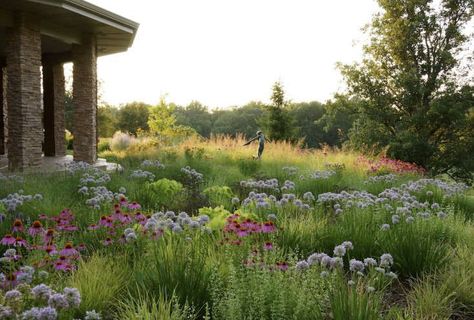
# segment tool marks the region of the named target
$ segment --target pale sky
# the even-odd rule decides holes
[[[98,76],[102,82],[103,100],[114,105],[136,100],[156,104],[162,95],[166,95],[167,101],[186,106],[191,100],[197,100],[211,108],[241,105],[253,100],[268,101],[271,94],[271,85],[278,80],[283,83],[287,98],[295,102],[317,100],[323,102],[331,97],[336,92],[344,89],[344,83],[334,64],[339,61],[348,63],[360,59],[361,53],[360,43],[364,38],[361,28],[370,21],[372,14],[378,9],[375,0],[88,0],[90,2],[140,23],[139,29],[133,45],[127,52],[100,58],[98,62]]]

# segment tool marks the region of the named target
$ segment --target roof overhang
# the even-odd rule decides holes
[[[34,13],[40,19],[41,34],[49,39],[55,45],[50,45],[57,51],[61,51],[60,46],[55,41],[68,45],[81,43],[83,34],[95,34],[97,41],[98,56],[111,54],[126,51],[132,44],[139,25],[140,24],[85,1],[81,0],[2,0],[0,3],[0,26],[7,27],[13,25],[13,18],[12,13],[16,11],[22,11]]]

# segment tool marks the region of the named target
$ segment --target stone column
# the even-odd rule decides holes
[[[30,167],[39,167],[42,162],[42,148],[43,132],[41,112],[41,40],[39,24],[32,15],[24,13],[15,13],[14,26],[7,30],[6,58],[8,79],[7,88],[8,142],[7,140],[8,156],[8,165],[10,170],[23,170]]]
[[[97,67],[96,44],[95,37],[91,35],[85,38],[83,44],[73,46],[73,95],[74,117],[74,126],[73,130],[74,140],[73,145],[75,161],[84,161],[90,163],[94,163],[97,158],[96,126],[97,98]]]
[[[62,156],[66,155],[65,138],[65,82],[64,71],[62,63],[56,63],[46,62],[43,66],[43,103],[44,113],[43,117],[44,129],[44,156]]]
[[[4,96],[4,69],[2,65],[0,65],[0,155],[4,155],[5,153],[5,124],[4,120],[5,114],[4,109],[5,111]]]

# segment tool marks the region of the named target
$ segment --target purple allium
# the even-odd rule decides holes
[[[308,257],[307,261],[309,265],[318,264],[320,263],[322,258],[325,256],[328,256],[324,253],[313,253]]]
[[[447,214],[445,212],[441,211],[440,210],[437,214],[438,218],[443,219],[447,217]]]
[[[384,253],[380,258],[380,266],[383,267],[389,267],[394,264],[393,263],[394,261],[392,255],[388,254],[390,253]]]
[[[363,271],[365,267],[363,262],[355,259],[351,259],[349,262],[350,268],[351,271],[355,272],[359,271]]]
[[[389,272],[385,274],[387,275],[386,276],[392,279],[396,279],[399,277],[393,272]]]
[[[240,199],[236,197],[234,197],[231,199],[231,203],[234,205],[238,205],[240,203]]]
[[[383,224],[380,229],[383,231],[386,231],[390,229],[390,225],[388,224]]]
[[[351,241],[344,241],[341,245],[345,247],[347,251],[348,250],[352,250],[354,248],[353,245]]]
[[[67,301],[70,307],[77,307],[80,305],[81,301],[81,296],[79,290],[76,288],[65,287],[63,291],[63,294]]]
[[[339,245],[334,248],[334,255],[336,256],[343,257],[346,253],[346,247],[342,245]]]
[[[329,262],[329,266],[334,269],[334,268],[339,267],[343,267],[344,265],[343,259],[340,257],[332,257]]]
[[[371,286],[368,286],[367,288],[367,292],[371,293],[375,291],[375,288]]]
[[[58,316],[56,309],[52,307],[48,306],[40,309],[40,317],[37,319],[46,320],[56,320]]]
[[[301,271],[309,268],[309,264],[306,261],[302,260],[297,262],[295,268],[296,266],[296,270]]]
[[[320,274],[321,277],[324,278],[328,277],[329,275],[330,274],[326,271],[322,271]]]
[[[392,224],[398,224],[400,221],[400,216],[398,215],[392,215]]]
[[[384,274],[385,273],[385,269],[380,267],[376,267],[375,270],[380,273]]]
[[[364,265],[368,267],[372,266],[376,266],[377,265],[377,261],[375,259],[371,258],[365,258],[364,261]]]
[[[413,216],[408,216],[405,221],[406,221],[406,223],[410,224],[414,222],[414,220],[415,220]]]
[[[21,292],[17,290],[13,289],[14,290],[7,291],[4,296],[5,300],[8,301],[13,301],[20,300],[22,296]]]
[[[53,294],[52,294],[48,300],[48,302],[49,306],[54,308],[61,309],[67,309],[69,306],[69,304],[66,298],[63,294],[57,293]]]
[[[32,288],[31,291],[33,298],[38,299],[44,300],[48,300],[52,292],[51,288],[43,283]]]
[[[101,315],[94,310],[90,310],[92,311],[86,311],[86,315],[84,319],[85,320],[101,320]]]
[[[21,319],[30,320],[34,320],[41,319],[40,317],[41,313],[41,309],[37,307],[34,307],[30,309],[25,311],[21,314]],[[3,318],[1,312],[0,313],[0,318],[4,319]]]

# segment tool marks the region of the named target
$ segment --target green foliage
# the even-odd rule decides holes
[[[155,182],[147,184],[146,188],[153,192],[155,196],[154,199],[159,205],[172,208],[174,204],[178,203],[182,197],[182,193],[184,189],[182,184],[177,181],[163,178]]]
[[[178,320],[193,319],[194,317],[191,311],[186,309],[181,308],[179,304],[176,300],[177,298],[173,295],[169,300],[165,299],[163,295],[159,295],[158,298],[151,296],[146,290],[146,288],[139,288],[137,294],[130,294],[126,302],[121,300],[116,318],[118,319],[139,320]]]
[[[219,206],[214,208],[208,207],[204,207],[199,209],[199,214],[201,215],[205,215],[209,216],[210,220],[209,224],[208,225],[211,229],[216,230],[220,230],[225,225],[226,221],[226,219],[231,213],[224,208],[223,206]]]
[[[148,130],[148,120],[151,106],[141,102],[132,102],[121,106],[118,112],[117,125],[118,129],[124,132],[127,132],[136,136],[140,129],[143,130]]]
[[[184,108],[182,107],[176,107],[173,112],[176,118],[176,124],[181,125],[187,127],[193,128],[197,133],[206,138],[210,138],[212,127],[212,114],[208,112],[208,108],[197,101],[192,101],[189,105]]]
[[[173,113],[176,107],[174,104],[167,104],[164,98],[162,98],[157,106],[152,107],[148,120],[148,124],[151,134],[159,139],[160,141],[169,143],[173,141],[173,139],[180,139],[186,137],[192,136],[195,132],[192,128],[176,124],[176,117]]]
[[[109,313],[114,307],[123,292],[126,288],[129,276],[126,264],[122,263],[125,261],[115,260],[109,256],[94,255],[87,260],[80,262],[77,271],[73,273],[68,282],[69,285],[78,289],[81,294],[81,304],[79,308],[79,314],[84,315],[86,311],[94,310],[103,314]]]
[[[406,314],[414,319],[431,320],[440,320],[449,319],[453,316],[454,306],[454,293],[449,290],[445,285],[439,286],[437,285],[435,280],[431,277],[425,277],[415,281],[412,290],[408,293],[407,298],[408,306],[406,310]]]
[[[209,282],[212,271],[212,267],[209,263],[212,247],[209,242],[209,238],[204,234],[200,236],[194,236],[191,240],[187,239],[183,236],[178,236],[164,237],[155,242],[149,244],[149,248],[148,255],[143,258],[136,272],[137,280],[140,285],[148,290],[151,295],[157,296],[162,295],[172,297],[175,293],[179,300],[180,304],[183,305],[187,303],[196,308],[198,312],[203,313],[206,304],[209,300],[210,296],[209,287]]]
[[[223,206],[226,208],[231,209],[231,201],[234,195],[232,191],[229,187],[225,186],[211,186],[203,190],[203,194],[207,196],[209,200],[210,205],[215,207],[219,206]]]
[[[214,292],[213,319],[224,319],[228,320],[253,319],[324,319],[322,311],[324,307],[323,303],[327,298],[327,290],[325,282],[313,269],[306,272],[290,271],[284,272],[277,270],[269,273],[266,269],[237,267],[231,270],[225,285],[219,283],[219,279],[215,279],[213,287],[221,289]]]
[[[267,111],[261,102],[251,102],[241,107],[236,107],[232,109],[218,110],[213,110],[213,123],[212,134],[226,134],[234,137],[239,134],[243,134],[247,138],[255,137],[255,134],[259,128],[259,120],[266,115]]]
[[[331,291],[330,300],[332,315],[334,320],[376,320],[380,319],[382,300],[381,295],[377,292],[369,292],[365,281],[360,279],[352,285],[349,285],[347,281],[344,277],[339,277]]]
[[[294,131],[295,133],[294,122],[288,108],[288,102],[285,101],[283,86],[280,82],[275,82],[272,89],[272,97],[271,95],[272,104],[267,107],[268,112],[267,117],[263,119],[261,123],[270,139],[276,141],[287,140],[285,141],[294,140]]]
[[[260,168],[261,166],[261,162],[253,160],[254,159],[241,159],[239,163],[238,162],[239,169],[242,174],[246,176],[250,176],[255,175]]]
[[[412,0],[402,2],[379,0],[382,11],[374,17],[368,29],[371,41],[364,49],[365,56],[363,62],[359,64],[341,66],[342,73],[346,80],[350,90],[350,94],[360,99],[359,115],[351,133],[351,140],[358,148],[365,144],[370,148],[374,147],[380,150],[386,147],[389,155],[397,159],[415,163],[429,169],[435,173],[445,173],[469,181],[473,180],[474,160],[464,155],[474,153],[474,144],[472,108],[474,99],[474,89],[462,75],[459,68],[460,62],[459,58],[468,39],[464,29],[474,14],[472,0],[438,2],[431,0],[424,1]]]
[[[112,137],[115,132],[119,130],[118,121],[118,117],[125,109],[117,109],[110,105],[102,105],[98,107],[97,114],[97,122],[98,126],[97,128],[99,137]],[[128,132],[128,128],[122,128],[121,130]]]

